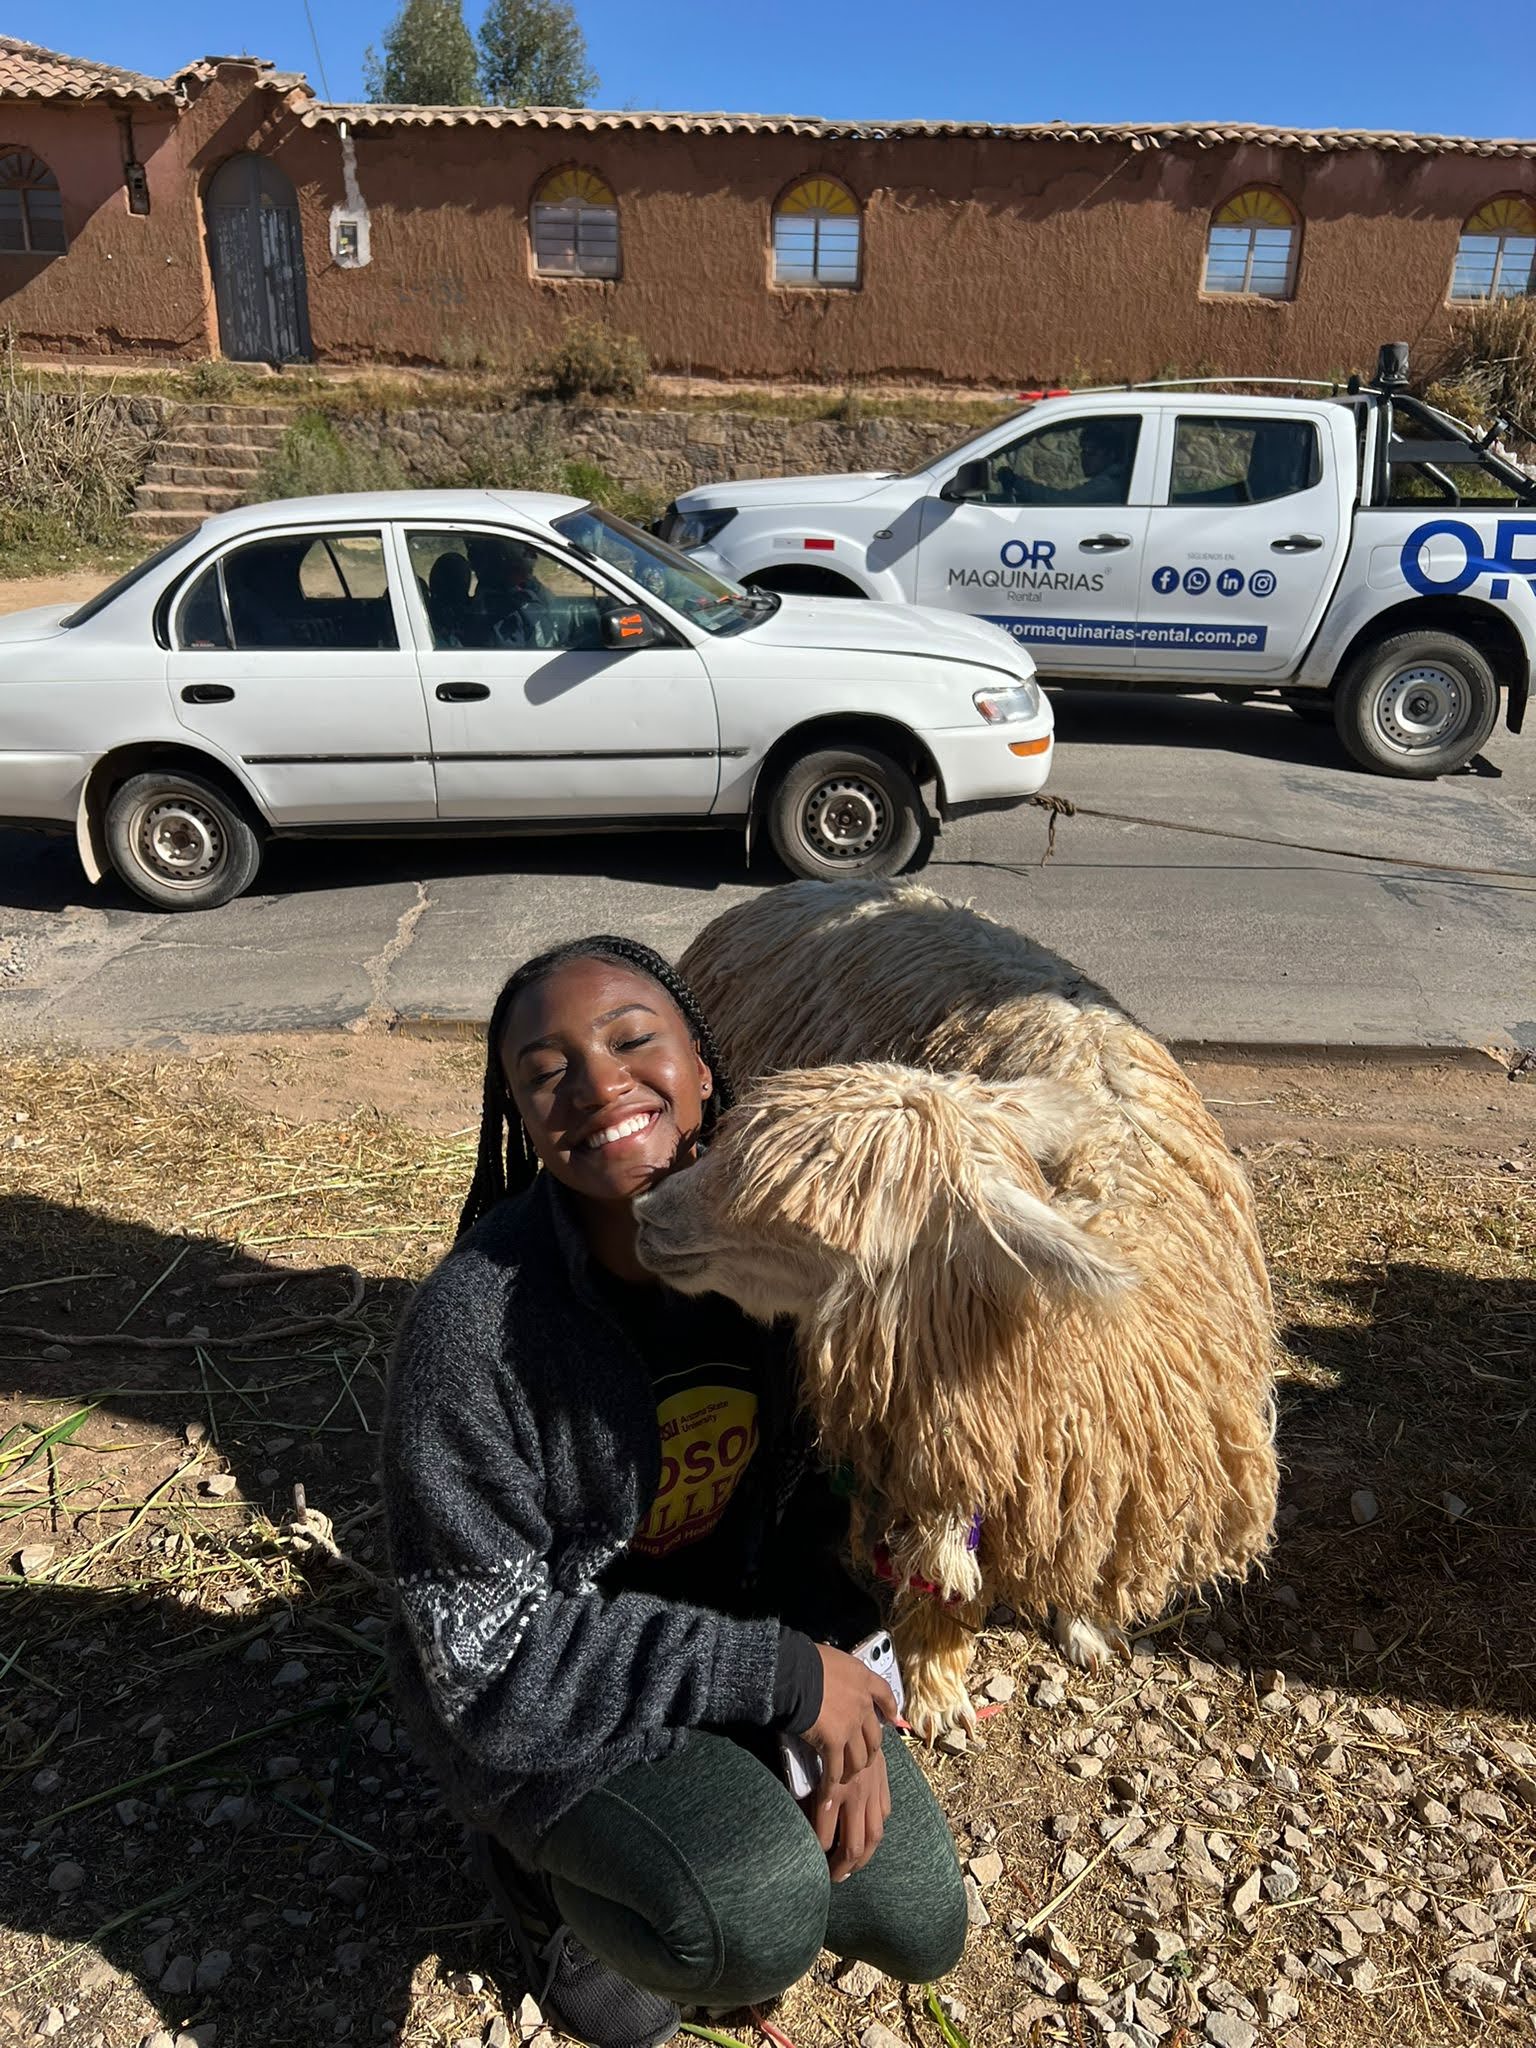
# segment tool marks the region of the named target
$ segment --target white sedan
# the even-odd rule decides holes
[[[710,827],[765,833],[792,873],[815,878],[892,875],[926,859],[937,820],[1022,803],[1047,780],[1054,724],[1028,655],[995,627],[927,609],[747,592],[630,525],[576,499],[526,492],[391,492],[260,504],[209,519],[79,609],[43,608],[0,618],[0,823],[72,832],[92,881],[112,870],[142,899],[165,909],[214,907],[251,886],[267,837]]]

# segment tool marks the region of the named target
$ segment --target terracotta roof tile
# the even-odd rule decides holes
[[[89,60],[67,56],[10,36],[0,36],[0,99],[43,98],[78,100],[106,99],[151,101],[175,99],[175,89],[169,81]]]
[[[1341,129],[1309,130],[1237,123],[1079,125],[1062,122],[1011,125],[978,122],[834,121],[814,117],[716,112],[608,111],[535,107],[453,107],[314,103],[302,117],[311,125],[333,125],[342,120],[359,127],[425,127],[484,126],[569,131],[664,131],[703,134],[785,134],[820,140],[868,140],[943,137],[1118,145],[1139,151],[1181,145],[1213,147],[1247,143],[1320,152],[1376,151],[1428,155],[1447,154],[1536,158],[1536,140],[1494,139]]]

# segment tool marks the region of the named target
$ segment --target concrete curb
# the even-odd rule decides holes
[[[1512,1043],[1482,1045],[1362,1044],[1357,1042],[1173,1039],[1165,1041],[1176,1060],[1183,1061],[1239,1061],[1250,1064],[1301,1065],[1324,1063],[1335,1065],[1455,1066],[1476,1071],[1507,1071],[1520,1049]],[[482,1038],[490,1020],[441,1017],[429,1013],[416,1016],[395,1015],[375,1019],[361,1029],[383,1028],[393,1034],[426,1041],[474,1041]]]

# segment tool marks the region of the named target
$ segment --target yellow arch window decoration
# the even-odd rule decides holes
[[[823,174],[801,179],[782,196],[773,213],[773,283],[780,285],[855,288],[860,284],[861,216],[856,198],[838,181]]]
[[[1297,213],[1281,195],[1266,188],[1249,188],[1229,198],[1212,216],[1207,242],[1203,288],[1208,293],[1288,298],[1294,295],[1299,224]]]
[[[1518,195],[1503,195],[1487,202],[1467,220],[1459,240],[1451,293],[1452,300],[1485,300],[1516,297],[1536,293],[1536,203]]]
[[[550,174],[539,187],[530,215],[535,268],[539,275],[615,278],[619,275],[619,217],[616,197],[610,186],[595,172],[581,167],[568,167]]]
[[[55,176],[45,163],[23,147],[0,148],[0,252],[63,253],[67,247],[60,190]]]

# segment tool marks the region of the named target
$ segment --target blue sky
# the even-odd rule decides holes
[[[988,0],[953,7],[928,0],[836,0],[836,4],[696,4],[682,0],[576,0],[601,82],[598,105],[787,112],[856,118],[986,119],[992,121],[1238,119],[1288,125],[1390,128],[1498,136],[1529,135],[1535,127],[1528,50],[1510,12],[1455,17],[1442,0],[1406,0],[1362,13],[1311,0],[1225,8],[1103,0],[1094,8]],[[28,0],[5,22],[7,33],[159,75],[202,53],[246,49],[320,80],[303,0],[225,1],[218,12],[188,0],[162,0],[147,12],[104,0]],[[392,0],[310,0],[332,97],[360,98],[362,53],[388,21]],[[466,0],[466,16],[474,26],[479,0]]]

